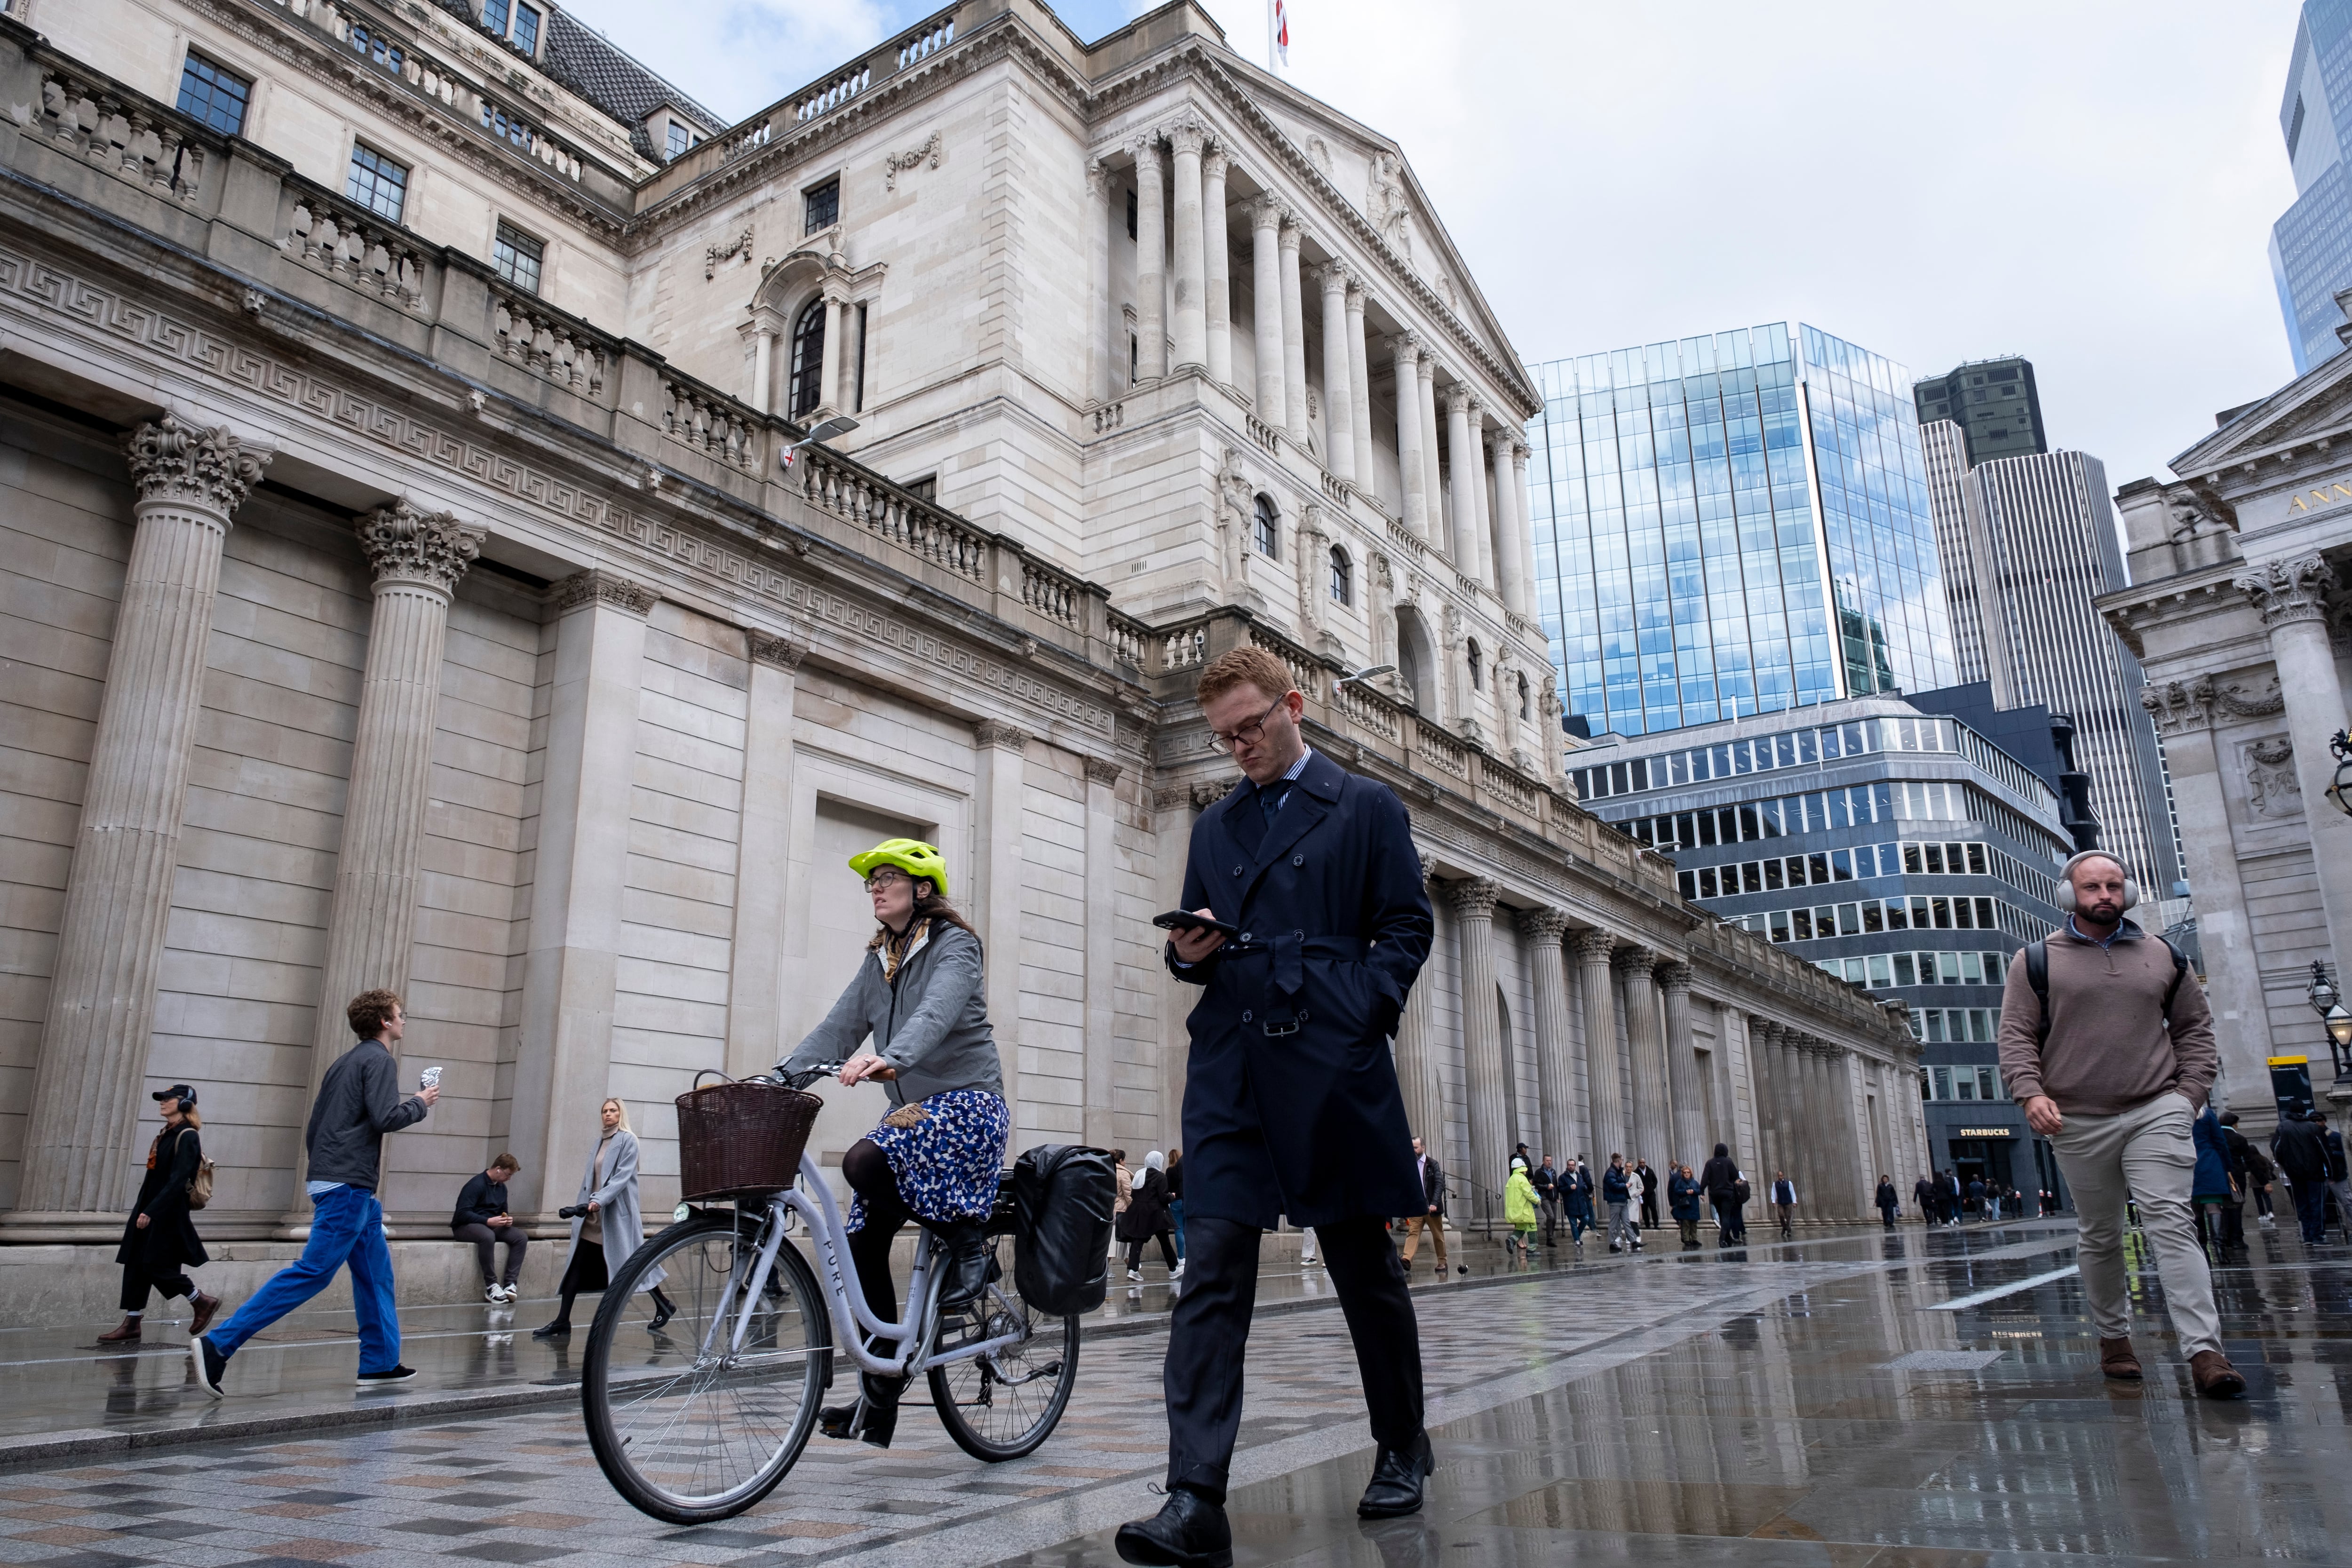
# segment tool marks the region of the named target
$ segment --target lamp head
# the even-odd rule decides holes
[[[2324,1019],[2325,1026],[2332,1041],[2339,1047],[2352,1047],[2352,1014],[2339,1002],[2332,1007]]]
[[[1342,677],[1334,686],[1339,686],[1368,680],[1375,677],[1392,672],[1397,668],[1392,662],[1367,667]]]

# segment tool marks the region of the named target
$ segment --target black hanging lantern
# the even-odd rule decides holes
[[[2352,731],[2339,730],[2330,741],[2330,750],[2336,763],[2333,782],[2325,792],[2339,810],[2352,816]]]

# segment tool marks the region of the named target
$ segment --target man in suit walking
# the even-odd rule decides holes
[[[1445,1176],[1439,1161],[1425,1152],[1423,1138],[1412,1139],[1412,1150],[1425,1201],[1425,1212],[1410,1214],[1407,1224],[1407,1237],[1400,1256],[1408,1272],[1425,1227],[1434,1243],[1437,1256],[1436,1271],[1441,1277],[1447,1271],[1448,1260],[1444,1227],[1445,1201],[1447,1191]],[[1467,1273],[1466,1263],[1461,1271]]]
[[[1418,1511],[1433,1459],[1425,1430],[1418,1327],[1387,1216],[1428,1212],[1427,1190],[1409,1154],[1405,1109],[1387,1044],[1430,947],[1434,924],[1404,806],[1386,786],[1349,773],[1307,747],[1299,729],[1305,702],[1279,658],[1247,645],[1210,662],[1196,692],[1214,743],[1230,752],[1245,777],[1193,826],[1183,907],[1235,927],[1235,936],[1201,928],[1177,931],[1166,954],[1171,973],[1204,990],[1188,1022],[1192,1037],[1181,1123],[1187,1156],[1187,1277],[1172,1319],[1163,1381],[1171,1438],[1166,1504],[1156,1517],[1121,1527],[1115,1546],[1125,1563],[1214,1568],[1233,1561],[1223,1499],[1242,1410],[1244,1354],[1254,1304],[1260,1234],[1282,1218],[1315,1228],[1353,1342],[1378,1455],[1358,1513],[1380,1519]]]

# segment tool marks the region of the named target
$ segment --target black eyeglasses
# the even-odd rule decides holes
[[[1286,692],[1284,697],[1278,698],[1251,722],[1229,733],[1211,730],[1209,738],[1210,749],[1228,752],[1241,745],[1255,745],[1263,740],[1265,721],[1279,709],[1285,706],[1288,698]]]

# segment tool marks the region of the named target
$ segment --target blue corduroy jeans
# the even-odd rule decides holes
[[[383,1232],[382,1206],[373,1192],[345,1184],[314,1197],[314,1218],[302,1257],[274,1276],[206,1338],[224,1357],[231,1355],[248,1339],[316,1296],[331,1283],[338,1268],[349,1265],[361,1342],[360,1373],[387,1372],[400,1365],[401,1336],[396,1314],[392,1261]]]

